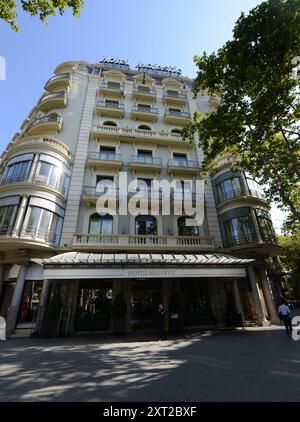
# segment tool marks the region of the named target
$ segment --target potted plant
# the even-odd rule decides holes
[[[58,328],[60,315],[62,307],[62,301],[59,293],[55,290],[53,293],[49,303],[45,311],[44,319],[42,323],[41,332],[41,337],[55,337],[58,333]]]
[[[124,297],[122,293],[118,293],[115,297],[112,304],[112,330],[114,334],[122,334],[126,333],[127,325],[126,317],[127,313],[127,305],[125,301]]]
[[[184,330],[184,322],[182,304],[181,296],[178,290],[173,290],[170,296],[169,303],[170,325],[170,330],[172,334],[179,334],[183,332]]]

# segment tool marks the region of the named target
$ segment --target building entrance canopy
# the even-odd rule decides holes
[[[104,254],[77,252],[67,252],[41,261],[45,268],[43,276],[47,279],[69,279],[130,278],[173,278],[196,277],[246,277],[246,266],[253,263],[254,259],[241,259],[223,254],[135,254],[128,253]]]

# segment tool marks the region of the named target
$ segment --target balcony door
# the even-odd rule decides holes
[[[152,151],[146,150],[138,150],[137,156],[137,160],[140,164],[141,163],[151,164],[153,160],[152,159]]]
[[[94,234],[112,234],[113,232],[113,218],[112,216],[107,214],[107,215],[102,216],[96,213],[90,217],[89,224],[89,233]]]
[[[141,215],[136,217],[135,222],[135,231],[136,235],[157,235],[157,221],[155,217],[146,215]]]
[[[182,154],[176,153],[177,154],[173,154],[173,159],[174,165],[183,167],[187,167],[187,156],[186,154]]]

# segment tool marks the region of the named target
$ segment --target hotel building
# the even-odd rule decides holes
[[[2,155],[0,187],[0,314],[6,318],[8,335],[20,329],[41,334],[49,316],[49,306],[55,299],[61,309],[55,318],[54,333],[61,335],[89,331],[109,332],[112,328],[112,303],[119,292],[127,304],[123,319],[128,332],[156,329],[157,305],[163,303],[167,312],[166,329],[170,327],[170,299],[175,291],[180,297],[180,314],[186,327],[224,327],[238,324],[237,314],[245,325],[278,323],[276,305],[280,297],[280,286],[275,274],[270,272],[268,264],[279,253],[267,204],[258,184],[228,157],[221,157],[216,163],[214,172],[203,176],[200,171],[203,153],[196,137],[194,144],[182,139],[181,130],[196,111],[214,110],[218,105],[218,98],[201,91],[194,99],[193,80],[182,76],[177,69],[142,65],[132,70],[126,61],[106,59],[97,64],[75,61],[60,64],[46,83],[42,95]],[[170,193],[171,211],[169,215],[151,215],[151,209],[139,215],[100,215],[96,210],[100,181],[106,179],[118,184],[126,173],[128,181],[143,180],[149,188],[152,180],[185,181],[204,180],[204,223],[198,226],[186,226],[186,216],[175,215],[173,205],[177,192]],[[194,198],[184,187],[182,194]]]

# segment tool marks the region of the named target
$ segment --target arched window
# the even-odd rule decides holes
[[[187,217],[179,217],[177,221],[178,229],[178,235],[181,236],[199,236],[199,230],[198,226],[190,226],[186,225],[186,221]]]
[[[110,126],[117,127],[117,123],[112,121],[107,121],[103,122],[103,125],[106,126]]]
[[[150,126],[146,125],[140,125],[139,124],[138,129],[143,130],[152,130],[152,128]]]
[[[107,214],[102,216],[97,213],[90,215],[89,224],[89,233],[98,234],[112,234],[113,230],[113,218],[111,215]]]
[[[157,221],[155,217],[147,215],[140,215],[136,217],[135,222],[135,233],[138,235],[157,235]]]
[[[181,134],[181,130],[179,129],[173,129],[172,128],[171,133],[176,134],[182,135]]]

